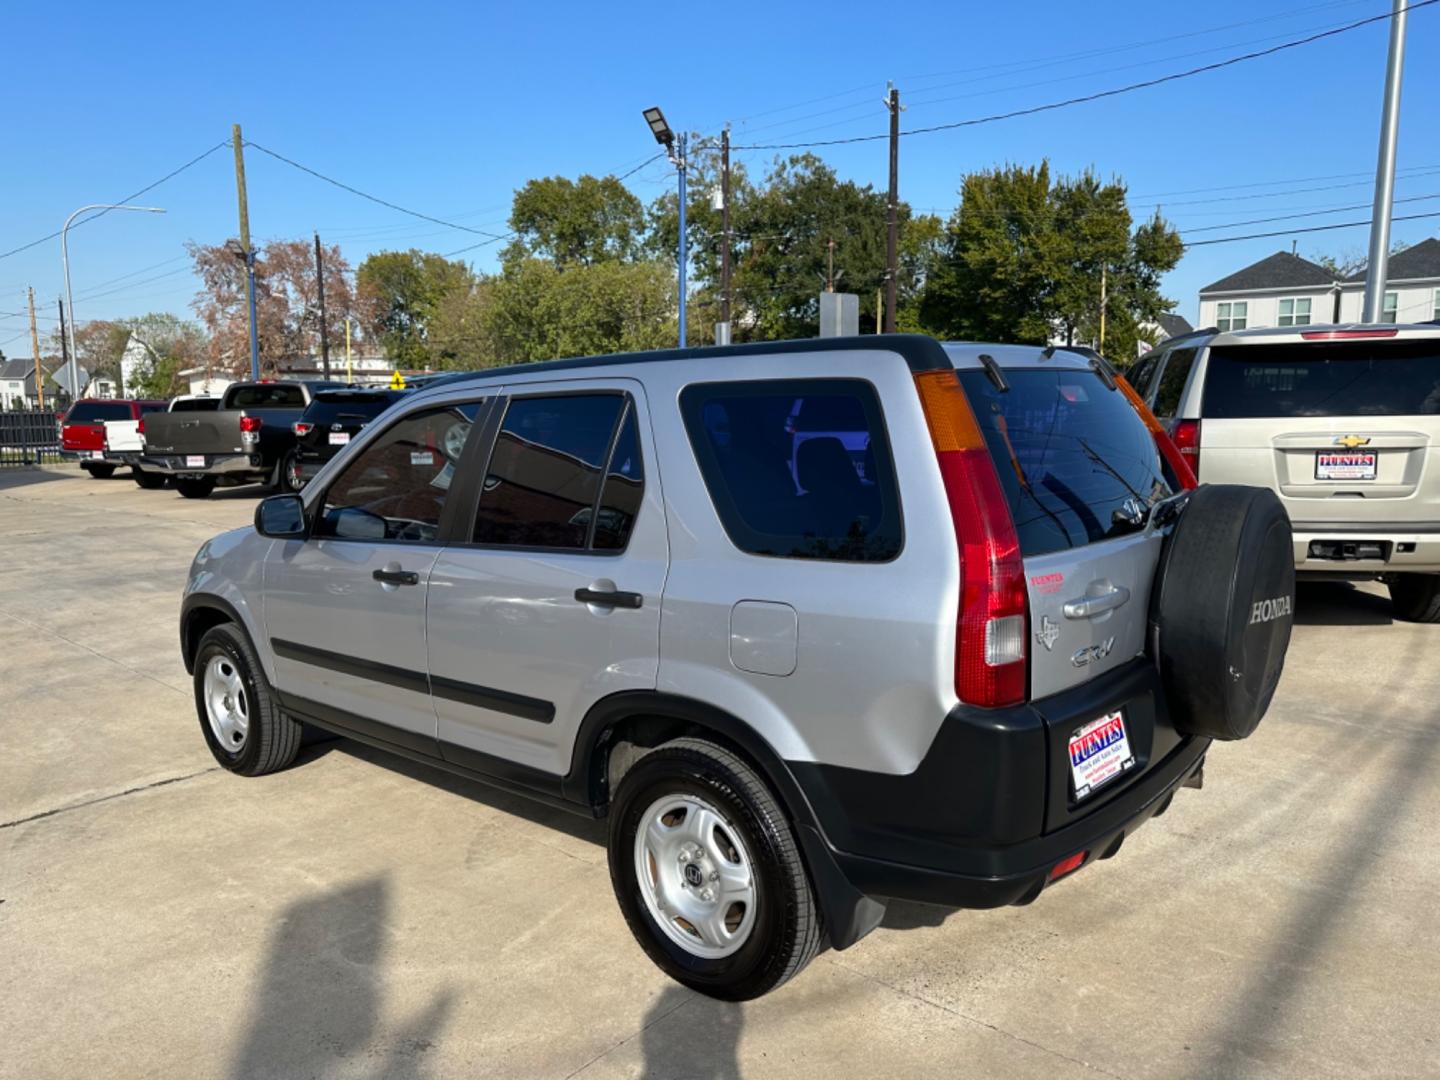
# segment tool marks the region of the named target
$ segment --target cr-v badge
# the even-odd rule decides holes
[[[1072,664],[1078,668],[1105,659],[1114,648],[1115,638],[1111,637],[1097,644],[1085,647],[1075,652],[1072,657]]]
[[[1046,615],[1042,615],[1041,625],[1035,634],[1037,641],[1045,647],[1047,651],[1052,650],[1054,644],[1060,633],[1060,627]]]

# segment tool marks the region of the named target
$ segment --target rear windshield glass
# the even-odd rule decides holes
[[[312,423],[321,424],[352,421],[362,424],[374,418],[402,395],[383,391],[368,392],[322,392],[314,398],[304,413],[304,419]]]
[[[124,420],[133,418],[131,407],[127,402],[103,401],[82,401],[74,404],[65,417],[64,422],[68,424],[92,424],[110,420]]]
[[[261,384],[236,387],[230,391],[227,401],[227,407],[233,409],[275,407],[300,407],[306,404],[303,391],[300,386],[279,384],[266,385]]]
[[[1440,412],[1440,341],[1359,340],[1342,342],[1218,347],[1211,350],[1201,415],[1208,418],[1230,418],[1435,415]]]
[[[879,403],[870,383],[849,378],[697,384],[684,389],[680,399],[687,430],[712,500],[730,539],[741,550],[758,555],[850,561],[883,561],[897,556],[902,544],[901,514],[896,480]]]
[[[1070,549],[1136,530],[1142,525],[1146,508],[1173,493],[1165,478],[1157,447],[1148,429],[1120,392],[1109,390],[1093,371],[1061,370],[1006,370],[1010,390],[1000,392],[983,371],[962,371],[959,376],[983,432],[1006,495],[1025,557]]]
[[[206,411],[214,411],[218,409],[220,404],[220,398],[197,398],[186,400],[178,400],[171,403],[170,411],[175,412]]]

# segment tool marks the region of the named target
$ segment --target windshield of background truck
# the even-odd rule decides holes
[[[1218,419],[1293,417],[1440,415],[1440,340],[1361,340],[1335,342],[1221,346],[1210,351],[1201,416]]]
[[[1024,555],[1028,557],[1075,548],[1142,528],[1147,508],[1172,495],[1157,447],[1143,421],[1120,392],[1110,390],[1093,371],[1006,369],[1009,390],[1000,391],[984,371],[961,371],[960,379],[978,421],[1006,495]]]

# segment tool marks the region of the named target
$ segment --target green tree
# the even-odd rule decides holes
[[[447,259],[437,254],[412,249],[402,252],[382,252],[370,255],[361,265],[355,278],[362,324],[382,345],[387,356],[399,365],[410,368],[430,368],[437,363],[428,342],[429,326],[445,296],[453,291],[470,289],[475,277],[465,263]]]
[[[178,374],[184,369],[205,365],[208,354],[208,343],[204,332],[196,323],[181,319],[171,313],[152,313],[136,318],[121,321],[130,330],[130,341],[141,343],[147,357],[131,375],[127,390],[140,398],[166,398],[185,390]]]
[[[129,327],[119,320],[90,320],[74,325],[73,332],[77,365],[89,373],[91,378],[106,378],[119,385],[121,360],[130,335]],[[62,347],[59,327],[52,332],[53,352],[62,353],[69,347],[68,342]]]
[[[635,258],[641,247],[646,224],[643,204],[613,176],[599,178],[584,174],[574,181],[560,176],[529,180],[514,196],[509,223],[517,237],[504,254],[503,261],[512,262],[528,256],[550,259],[559,269]]]
[[[961,203],[946,226],[939,254],[918,299],[918,325],[941,336],[1005,342],[1098,342],[1103,294],[1105,314],[1104,352],[1126,363],[1135,356],[1141,327],[1174,305],[1160,293],[1160,277],[1180,260],[1184,248],[1176,232],[1158,215],[1134,229],[1122,182],[1101,182],[1090,172],[1052,182],[1048,162],[1036,167],[1014,166],[966,176],[961,187]]]

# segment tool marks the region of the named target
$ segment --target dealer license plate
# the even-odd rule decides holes
[[[187,455],[184,460],[186,467],[198,467],[203,468],[206,463],[205,455]]]
[[[1115,711],[1085,725],[1071,735],[1068,748],[1076,801],[1082,800],[1102,786],[1133,767],[1135,759],[1129,743],[1122,712]]]
[[[346,445],[350,440],[350,434],[347,432],[330,432],[328,438],[329,445]]]
[[[1341,452],[1319,451],[1316,456],[1315,479],[1336,481],[1375,480],[1377,473],[1377,454],[1373,452]]]

